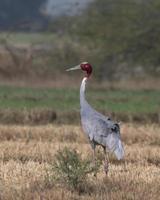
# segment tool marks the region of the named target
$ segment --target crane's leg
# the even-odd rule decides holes
[[[95,153],[95,148],[93,148],[93,160],[94,168],[96,164]]]
[[[103,147],[104,152],[105,156],[104,166],[104,170],[107,176],[109,169],[109,156],[107,151],[106,153],[106,147]]]
[[[91,146],[93,151],[93,156],[92,156],[94,167],[96,163],[94,162],[96,161],[95,158],[95,150],[96,146],[94,142],[92,141],[90,141]]]
[[[91,142],[91,144],[93,152],[93,157],[92,155],[93,162],[92,160],[93,164],[93,168],[96,168],[96,163],[95,154],[95,150],[96,146],[94,142]],[[95,172],[94,175],[95,176],[96,176]]]

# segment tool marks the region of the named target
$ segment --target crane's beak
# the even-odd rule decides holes
[[[81,69],[80,65],[78,65],[76,66],[68,69],[65,71],[70,71],[74,70]]]

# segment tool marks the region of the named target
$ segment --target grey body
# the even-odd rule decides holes
[[[105,116],[93,109],[88,103],[85,98],[85,88],[87,80],[86,76],[84,79],[83,77],[82,83],[80,89],[80,100],[81,112],[80,110],[81,116],[81,121],[83,129],[89,140],[93,149],[95,149],[96,145],[101,145],[104,149],[106,151],[114,152],[118,160],[123,158],[124,154],[124,151],[120,136],[120,128],[118,124],[114,122],[108,117]]]

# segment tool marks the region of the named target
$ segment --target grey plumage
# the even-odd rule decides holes
[[[86,83],[92,72],[92,66],[88,62],[84,62],[74,67],[67,69],[67,71],[70,71],[80,69],[86,72],[86,76],[83,78],[80,89],[80,100],[81,112],[80,110],[81,116],[81,121],[83,129],[87,136],[89,140],[93,150],[93,159],[95,165],[95,151],[96,145],[100,145],[103,147],[105,155],[104,169],[107,175],[108,171],[109,161],[107,152],[114,152],[118,160],[122,159],[124,155],[124,149],[121,141],[120,134],[120,129],[119,124],[114,122],[110,118],[105,116],[98,112],[90,106],[86,100],[85,95],[85,91]]]
[[[81,121],[83,129],[89,139],[90,142],[93,149],[95,150],[96,145],[101,145],[104,149],[106,151],[114,152],[118,160],[123,158],[124,154],[124,151],[120,136],[120,129],[119,125],[111,120],[110,118],[103,115],[92,108],[88,103],[85,98],[85,89],[86,83],[88,78],[86,76],[82,81],[80,89],[80,100],[81,112],[80,110],[81,116]]]

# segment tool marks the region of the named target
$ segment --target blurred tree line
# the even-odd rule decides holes
[[[58,30],[62,30],[63,34],[67,34],[66,33],[80,43],[83,47],[87,46],[88,50],[85,58],[97,66],[98,66],[97,73],[99,74],[99,78],[104,79],[108,73],[111,79],[118,70],[122,77],[126,70],[130,71],[131,75],[143,72],[156,76],[160,74],[160,0],[95,0],[82,15],[76,17],[60,18],[54,23],[52,27],[54,31]]]
[[[93,64],[99,79],[104,80],[107,74],[107,79],[117,79],[125,77],[129,74],[128,77],[140,76],[141,78],[145,74],[156,76],[160,75],[160,0],[94,0],[85,10],[76,16],[62,16],[51,19],[47,31],[52,32],[60,38],[53,43],[54,49],[46,59],[47,64],[43,63],[45,59],[38,58],[42,66],[57,66],[61,71],[63,66],[71,66],[82,61],[88,61]],[[43,24],[47,18],[41,14],[40,10],[46,1],[42,0],[27,1],[23,0],[1,0],[0,7],[0,28],[3,29],[14,28],[14,30],[21,30],[20,26],[22,21],[22,30],[34,30],[35,22],[39,22]],[[31,22],[31,26],[25,26],[25,21]]]
[[[39,23],[38,22],[42,23],[43,17],[40,12],[40,8],[45,1],[43,0],[26,0],[28,1],[22,0],[1,0],[0,3],[0,29],[3,30],[10,29],[19,30],[23,29],[27,30],[31,28],[34,23],[35,22]]]

